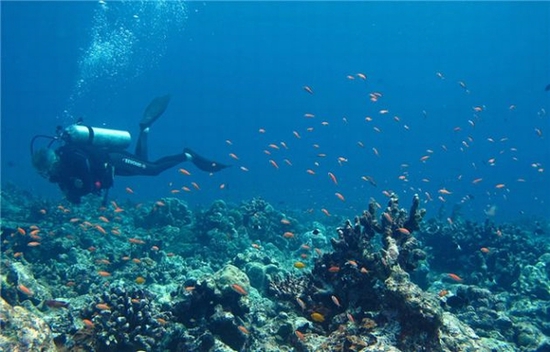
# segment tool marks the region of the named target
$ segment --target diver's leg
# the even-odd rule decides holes
[[[125,176],[134,176],[138,175],[155,176],[166,170],[175,166],[178,164],[188,160],[190,154],[183,153],[162,158],[154,162],[150,162],[128,153],[110,153],[110,162],[114,167],[116,175]]]
[[[148,139],[149,127],[142,129],[141,128],[136,146],[135,155],[139,158],[146,161],[148,160]]]

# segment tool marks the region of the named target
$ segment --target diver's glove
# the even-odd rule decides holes
[[[199,155],[190,149],[185,147],[184,152],[187,156],[187,160],[191,161],[196,167],[203,171],[210,172],[217,172],[230,166],[231,165],[227,165],[213,161],[207,159]]]

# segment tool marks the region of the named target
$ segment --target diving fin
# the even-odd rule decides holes
[[[149,104],[145,110],[142,120],[140,121],[140,125],[141,131],[149,127],[163,114],[167,107],[171,97],[169,94],[154,98]]]
[[[230,166],[213,161],[207,159],[196,153],[189,148],[185,148],[184,153],[191,155],[191,162],[198,168],[203,171],[210,172],[217,172]]]

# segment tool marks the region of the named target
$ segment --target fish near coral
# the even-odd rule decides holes
[[[298,269],[304,269],[306,266],[306,264],[302,262],[298,261],[294,263],[294,267]]]
[[[27,296],[33,296],[34,293],[27,287],[25,285],[21,284],[17,286],[17,288],[20,292]]]
[[[464,280],[461,277],[456,274],[452,273],[449,273],[448,276],[450,278],[454,281],[458,282],[462,282]]]
[[[53,299],[55,300],[46,300],[45,299],[44,304],[50,308],[69,308],[69,303],[64,301],[57,300]]]
[[[236,283],[235,283],[231,285],[231,287],[233,290],[241,295],[245,296],[249,294],[248,293],[243,287]]]
[[[310,315],[310,316],[313,321],[319,323],[321,323],[325,321],[325,318],[323,314],[316,312],[315,312]]]

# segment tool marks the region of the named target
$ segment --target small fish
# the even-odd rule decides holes
[[[345,202],[345,197],[340,193],[336,192],[335,195],[337,198],[343,202]]]
[[[405,228],[401,227],[402,228],[398,228],[397,231],[399,231],[401,234],[406,235],[407,235],[407,236],[411,234],[409,230]]]
[[[100,216],[98,219],[106,223],[109,223],[110,222],[109,219],[108,219],[104,216]]]
[[[314,94],[312,89],[308,86],[303,86],[303,89],[310,94]]]
[[[331,298],[333,302],[337,307],[341,307],[341,305],[337,297],[333,295],[332,294]]]
[[[33,296],[34,293],[27,287],[25,285],[21,284],[19,284],[17,288],[20,292],[27,296]]]
[[[295,330],[295,334],[297,338],[301,341],[305,341],[305,335],[301,332],[297,330]]]
[[[91,320],[87,319],[82,319],[82,321],[86,328],[94,328],[95,326],[93,322]]]
[[[186,176],[190,176],[191,174],[188,170],[181,168],[177,171],[181,174]]]
[[[437,192],[443,195],[451,195],[452,193],[453,192],[446,190],[448,189],[443,188],[441,189]]]
[[[296,297],[296,301],[302,310],[305,310],[306,309],[306,305],[304,301],[298,297]]]
[[[490,249],[486,247],[482,247],[480,250],[481,252],[486,254],[490,253]]]
[[[325,321],[325,318],[323,314],[317,312],[313,312],[310,316],[313,321],[319,323],[321,323]]]
[[[294,263],[294,267],[298,269],[302,269],[306,267],[306,264],[302,262],[299,261]]]
[[[279,166],[278,165],[274,160],[270,159],[269,162],[275,169],[279,169]]]
[[[96,308],[100,310],[111,310],[111,307],[108,305],[104,303],[98,303],[100,304],[96,304]]]
[[[231,287],[233,290],[241,295],[245,296],[249,294],[248,293],[243,287],[236,283],[235,283],[231,285]]]
[[[291,232],[288,231],[284,233],[283,236],[285,238],[290,239],[294,237],[294,234]]]
[[[238,326],[239,331],[240,331],[246,335],[249,335],[250,333],[247,328],[241,325]]]
[[[338,185],[338,182],[336,177],[333,173],[329,172],[328,171],[328,175],[332,181],[335,185]]]
[[[464,280],[461,277],[453,273],[449,273],[448,276],[448,277],[457,282],[461,282]]]
[[[105,271],[99,271],[97,272],[99,276],[106,277],[108,277],[112,275],[109,272]]]
[[[68,302],[52,299],[54,300],[45,300],[44,303],[47,306],[51,308],[69,308],[69,304]]]
[[[106,230],[101,226],[99,225],[95,225],[94,228],[101,233],[105,235],[106,234],[107,234]]]
[[[126,187],[125,190],[128,194],[134,194],[134,192],[132,188],[128,187]]]

